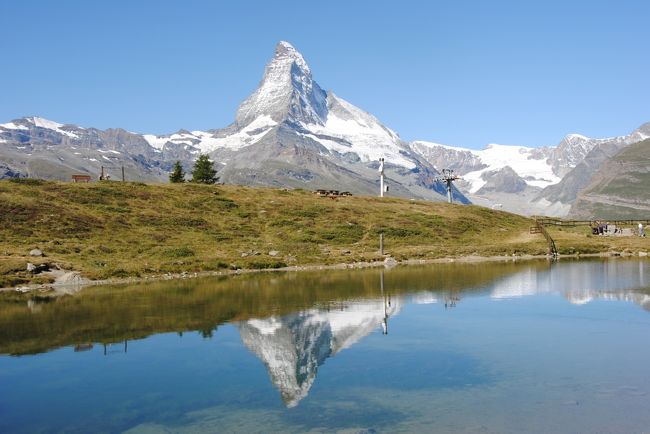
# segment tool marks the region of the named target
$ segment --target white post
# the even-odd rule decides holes
[[[384,197],[384,189],[385,191],[384,184],[384,159],[383,157],[379,159],[380,163],[379,169],[380,177],[380,197]]]

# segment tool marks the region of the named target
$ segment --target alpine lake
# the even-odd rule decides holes
[[[366,269],[266,273],[142,283],[136,285],[88,287],[76,293],[59,297],[6,298],[0,304],[0,432],[5,433],[252,433],[291,432],[396,433],[650,433],[650,261],[640,257],[585,260],[457,263]]]

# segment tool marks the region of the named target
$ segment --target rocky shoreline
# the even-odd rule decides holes
[[[245,269],[193,272],[169,273],[139,277],[115,278],[96,280],[85,279],[79,272],[69,270],[57,269],[46,271],[42,273],[55,279],[53,283],[28,285],[0,288],[0,293],[14,292],[27,294],[34,293],[51,293],[55,295],[73,294],[92,286],[134,284],[148,282],[189,279],[216,276],[230,276],[255,273],[276,272],[290,272],[374,268],[392,268],[396,266],[423,265],[441,263],[468,263],[491,262],[522,261],[545,259],[551,260],[551,256],[547,255],[479,256],[475,255],[439,258],[433,259],[409,259],[398,261],[388,255],[383,261],[344,263],[332,264],[328,265],[322,264],[300,265],[269,269]],[[602,253],[559,255],[558,259],[602,258],[613,257],[647,257],[649,252],[641,251],[635,253],[610,251]]]

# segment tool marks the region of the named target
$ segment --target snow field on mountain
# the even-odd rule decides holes
[[[232,135],[220,138],[214,137],[212,133],[197,130],[190,133],[178,133],[167,136],[144,135],[145,140],[153,147],[161,151],[165,144],[169,142],[177,144],[183,144],[195,147],[202,153],[208,153],[220,148],[225,148],[233,150],[237,150],[255,143],[265,135],[269,129],[278,124],[269,116],[264,115],[259,117],[238,132]]]
[[[381,157],[385,158],[387,163],[398,165],[410,169],[415,168],[415,163],[400,152],[406,150],[401,146],[399,137],[392,131],[381,124],[376,118],[344,100],[330,93],[327,98],[333,98],[337,108],[342,110],[329,110],[325,125],[309,124],[303,126],[314,135],[307,135],[311,138],[318,141],[329,150],[342,153],[349,152],[356,153],[363,162],[378,161]],[[351,146],[347,146],[336,141],[319,138],[315,135],[322,135],[334,137],[349,142]]]
[[[22,125],[16,124],[12,122],[10,122],[8,123],[0,124],[0,128],[12,130],[28,130],[28,128]]]
[[[447,146],[429,142],[418,141],[417,144],[426,146],[430,148],[439,147],[450,150],[455,150],[461,152],[468,152],[478,157],[487,167],[483,169],[462,174],[463,179],[471,184],[470,193],[475,193],[488,182],[482,178],[483,173],[499,170],[507,166],[511,167],[529,185],[542,188],[559,182],[561,178],[554,174],[552,167],[545,158],[532,158],[533,148],[511,145],[489,144],[482,150],[475,150],[464,148]]]
[[[39,117],[31,117],[29,118],[24,118],[24,120],[32,124],[37,127],[51,130],[56,132],[67,136],[73,138],[78,138],[79,136],[72,132],[61,129],[64,125],[56,122]],[[30,130],[27,126],[9,122],[10,123],[0,124],[0,128],[18,130]]]

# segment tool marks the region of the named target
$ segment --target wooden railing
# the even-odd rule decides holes
[[[541,233],[547,241],[548,245],[548,251],[551,256],[555,259],[558,255],[557,249],[554,241],[550,235],[546,230],[543,225],[540,219],[535,218],[535,227],[531,228],[531,233]]]
[[[532,217],[542,225],[549,225],[570,227],[581,226],[594,226],[600,223],[605,223],[619,226],[628,225],[637,225],[641,222],[644,226],[650,224],[650,219],[613,220],[565,220],[557,218],[545,217]]]
[[[549,246],[549,253],[555,258],[559,255],[554,241],[544,226],[550,225],[555,226],[569,227],[582,226],[588,226],[593,227],[605,223],[609,225],[624,226],[635,226],[639,224],[648,225],[650,224],[650,219],[611,220],[565,220],[557,218],[545,217],[540,217],[534,216],[535,226],[530,228],[530,233],[542,233],[546,240]]]

